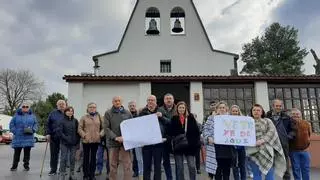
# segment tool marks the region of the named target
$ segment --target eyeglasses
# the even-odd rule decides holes
[[[22,108],[29,108],[29,106],[22,106]]]

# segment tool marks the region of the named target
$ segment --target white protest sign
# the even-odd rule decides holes
[[[157,144],[162,142],[162,137],[160,127],[156,113],[151,115],[148,115],[130,119],[123,121],[120,125],[121,132],[124,142],[123,141],[124,149],[127,150],[132,149],[137,147],[141,147],[147,145]]]
[[[254,146],[256,145],[256,141],[255,124],[254,119],[250,117],[244,116],[221,115],[220,115],[218,115],[214,117],[214,142],[217,144],[233,145],[248,146]]]

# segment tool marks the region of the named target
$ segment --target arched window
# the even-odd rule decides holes
[[[160,14],[159,10],[155,7],[150,7],[146,10],[145,19],[145,31],[146,35],[159,35],[160,31]]]
[[[171,33],[172,35],[181,34],[185,34],[185,14],[184,10],[180,7],[174,7],[171,11],[170,15]]]

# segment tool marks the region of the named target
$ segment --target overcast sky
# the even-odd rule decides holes
[[[61,79],[66,74],[78,74],[92,71],[93,63],[91,59],[93,55],[99,54],[116,49],[122,36],[136,0],[96,0],[92,1],[84,0],[0,0],[0,60],[1,68],[11,68],[30,69],[40,80],[45,82],[47,93],[60,92],[67,95],[67,83]],[[250,42],[252,38],[262,34],[265,28],[273,22],[277,21],[284,25],[292,25],[299,30],[299,38],[302,46],[308,49],[313,48],[320,55],[320,0],[198,0],[194,1],[214,48],[228,52],[241,53],[241,48],[244,43]],[[311,74],[315,72],[312,66],[314,62],[311,52],[305,59],[305,74]],[[243,64],[239,63],[241,69]]]

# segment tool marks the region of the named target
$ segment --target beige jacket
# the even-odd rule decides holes
[[[82,139],[82,142],[85,143],[100,143],[101,139],[101,138],[104,134],[103,127],[103,118],[98,114],[94,116],[94,117],[88,114],[87,114],[82,117],[81,116],[80,122],[78,128],[78,132]]]

